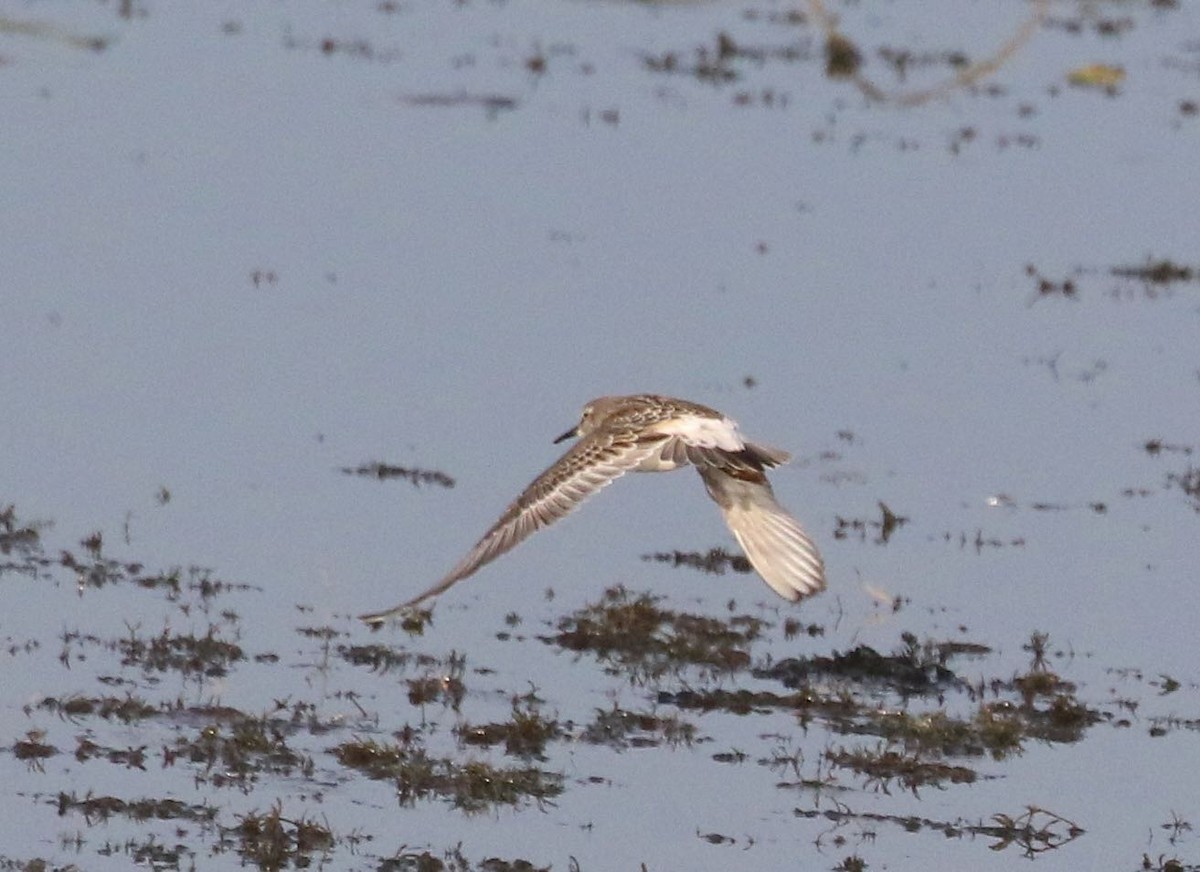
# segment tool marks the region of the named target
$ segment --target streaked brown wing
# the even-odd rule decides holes
[[[714,468],[735,474],[757,472],[781,465],[789,459],[787,452],[747,442],[741,451],[733,452],[718,448],[697,446],[678,436],[672,436],[660,442],[654,455],[662,464],[677,466],[693,465],[699,469]]]
[[[586,499],[623,474],[637,467],[642,460],[654,454],[659,448],[659,440],[638,441],[633,434],[618,436],[598,430],[577,442],[554,464],[537,477],[507,509],[464,558],[439,582],[419,595],[385,611],[361,615],[360,619],[368,623],[379,623],[398,613],[442,592],[523,541],[536,531],[551,524],[572,511]]]

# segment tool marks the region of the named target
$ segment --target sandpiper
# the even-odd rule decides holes
[[[577,425],[553,441],[581,437],[562,457],[536,478],[517,498],[471,550],[444,578],[423,593],[389,609],[359,616],[366,623],[377,624],[447,590],[534,533],[574,510],[581,502],[628,471],[667,471],[690,464],[696,467],[711,498],[720,506],[727,524],[755,570],[776,593],[792,602],[825,588],[824,565],[817,548],[800,524],[777,503],[764,471],[788,461],[789,453],[744,440],[735,422],[718,411],[696,403],[652,394],[600,397],[587,404]]]

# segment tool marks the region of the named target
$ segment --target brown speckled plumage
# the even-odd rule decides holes
[[[821,590],[825,585],[823,564],[817,549],[800,525],[776,503],[764,471],[788,461],[788,453],[742,440],[735,423],[710,407],[673,398],[645,394],[599,398],[586,405],[579,423],[555,442],[579,435],[579,441],[526,488],[463,559],[432,588],[388,610],[360,616],[374,625],[442,592],[523,541],[528,536],[574,510],[583,501],[628,471],[666,471],[686,465],[696,466],[712,499],[721,507],[728,525],[757,571],[778,594],[792,601]]]

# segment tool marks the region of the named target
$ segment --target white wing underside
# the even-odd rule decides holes
[[[791,601],[819,592],[825,585],[823,561],[814,543],[797,521],[775,501],[771,487],[764,477],[758,482],[729,475],[717,469],[701,467],[700,473],[712,498],[721,507],[725,521],[756,571],[777,594]]]

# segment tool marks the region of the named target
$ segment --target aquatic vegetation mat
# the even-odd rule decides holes
[[[668,598],[616,585],[567,613],[497,615],[486,647],[457,635],[453,649],[434,631],[433,610],[420,610],[385,633],[371,634],[347,615],[316,623],[302,608],[291,615],[287,649],[257,647],[241,614],[262,608],[264,591],[200,567],[147,568],[140,561],[108,556],[102,534],[88,534],[74,551],[45,554],[48,525],[24,520],[11,505],[0,512],[0,576],[6,583],[65,589],[74,597],[131,596],[160,610],[156,620],[132,616],[116,630],[81,613],[55,640],[11,637],[6,656],[40,664],[46,687],[19,709],[28,723],[3,749],[22,781],[14,796],[71,827],[75,855],[115,856],[164,869],[185,869],[222,853],[259,869],[305,868],[368,855],[381,869],[466,870],[573,868],[560,856],[470,859],[460,844],[419,843],[421,817],[436,808],[464,822],[566,813],[578,792],[604,791],[601,801],[622,802],[621,783],[641,778],[640,762],[666,756],[713,779],[751,776],[764,807],[784,810],[814,843],[838,853],[830,868],[870,868],[866,838],[852,850],[838,830],[955,840],[1029,858],[1070,851],[1090,834],[1069,808],[1014,804],[983,820],[922,815],[918,803],[933,790],[950,796],[1005,777],[1005,765],[1035,747],[1080,745],[1101,729],[1155,741],[1166,735],[1198,735],[1200,718],[1173,702],[1194,697],[1197,678],[1113,668],[1112,678],[1124,691],[1092,690],[1071,674],[1074,661],[1037,630],[1016,642],[1024,667],[999,672],[994,647],[961,631],[952,638],[922,636],[900,629],[911,606],[907,600],[878,601],[879,613],[898,626],[891,647],[830,645],[826,625],[775,612],[744,613],[732,601],[706,610],[684,608]],[[716,549],[705,552],[663,551],[646,559],[712,574],[739,570],[735,556]],[[878,520],[842,526],[865,546],[886,545],[905,520],[881,504]],[[498,653],[527,664],[555,664],[574,687],[538,686],[499,664]],[[1193,447],[1181,441],[1149,440],[1136,448],[1151,464],[1191,459]],[[694,837],[704,844],[754,850],[754,837],[696,825]],[[1195,869],[1173,853],[1138,854],[1144,869]],[[273,690],[226,703],[219,694],[244,682]],[[1168,830],[1185,851],[1190,822],[1178,816]],[[1087,505],[1028,504],[1029,512],[1095,510]],[[1190,476],[1166,484],[1190,497]]]

